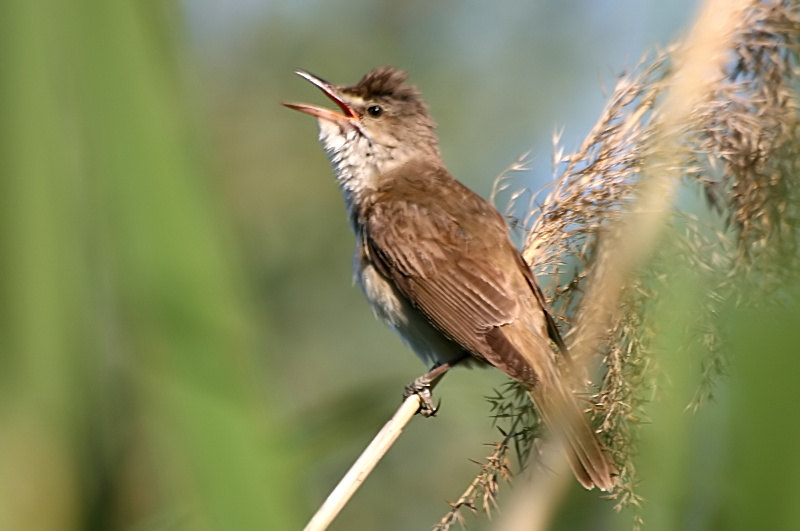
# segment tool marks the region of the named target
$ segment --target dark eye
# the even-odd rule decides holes
[[[373,105],[367,108],[367,112],[370,116],[374,117],[377,117],[381,115],[383,111],[382,107],[378,105]]]

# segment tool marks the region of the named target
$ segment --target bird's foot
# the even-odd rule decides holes
[[[416,379],[405,387],[403,398],[404,400],[410,396],[416,394],[420,400],[420,406],[418,413],[426,417],[430,417],[435,416],[439,409],[439,405],[434,405],[431,389],[431,381],[426,374]]]

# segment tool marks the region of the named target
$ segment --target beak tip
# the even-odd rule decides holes
[[[304,112],[303,109],[309,106],[302,104],[290,102],[281,102],[281,105],[287,108]]]
[[[329,91],[333,86],[328,82],[311,73],[301,69],[296,69],[294,73],[315,85],[325,91]]]

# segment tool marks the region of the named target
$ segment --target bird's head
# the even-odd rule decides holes
[[[332,162],[339,181],[346,189],[368,187],[384,175],[412,160],[423,157],[432,157],[439,161],[438,140],[435,131],[435,125],[421,96],[414,86],[406,84],[407,74],[391,67],[381,67],[369,72],[353,86],[337,86],[304,71],[296,71],[299,75],[317,86],[339,107],[338,111],[312,105],[296,103],[283,103],[288,107],[316,117],[319,123],[320,139]]]

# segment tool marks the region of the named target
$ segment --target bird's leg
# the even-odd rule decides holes
[[[450,369],[466,359],[471,355],[465,352],[458,357],[444,363],[440,362],[436,363],[429,371],[416,379],[406,386],[403,397],[404,399],[413,394],[419,395],[421,403],[418,413],[426,417],[434,416],[440,407],[434,405],[431,390],[433,385]]]

